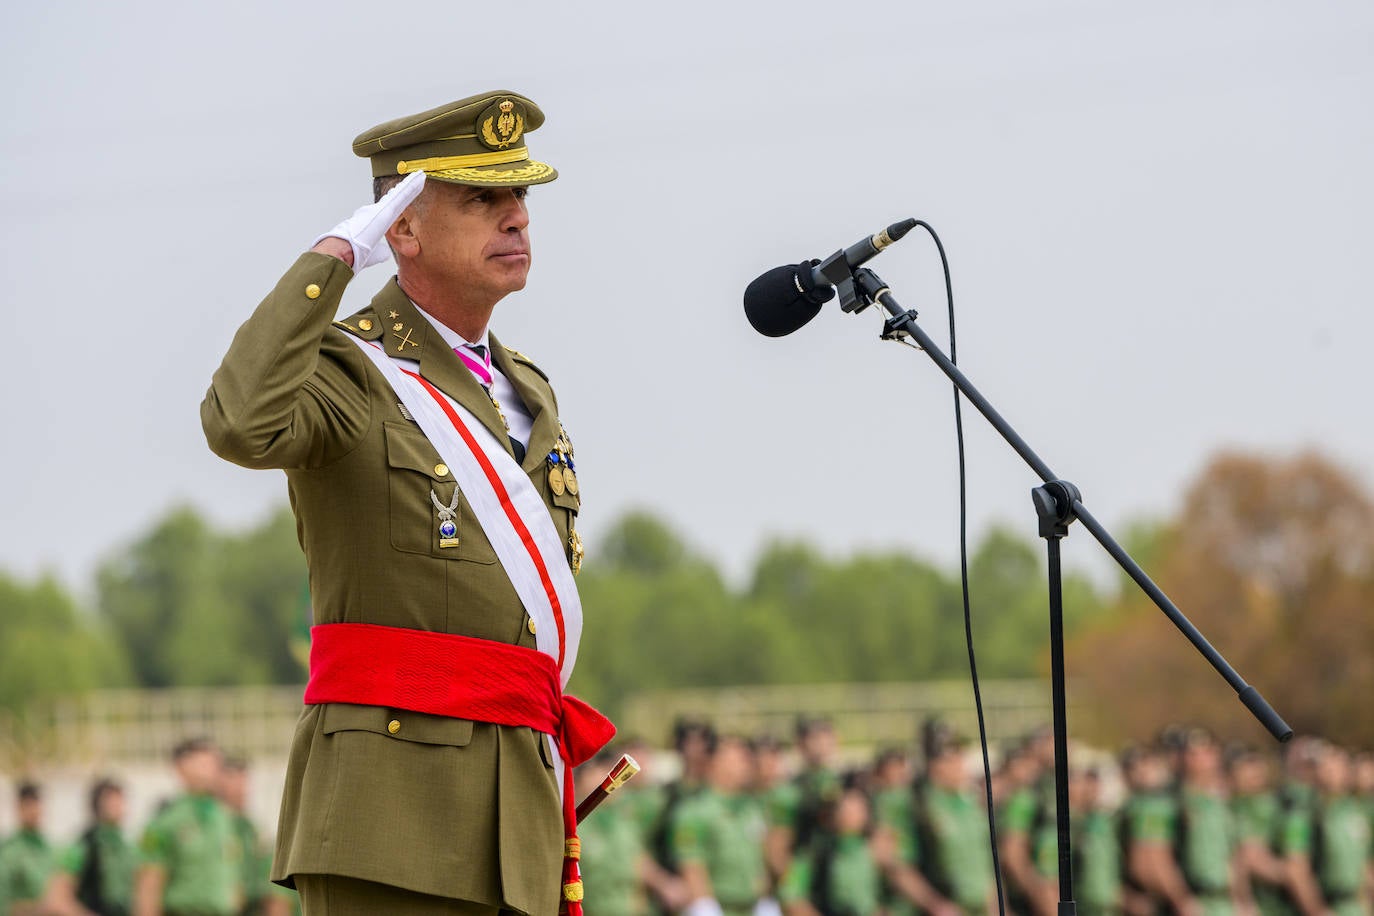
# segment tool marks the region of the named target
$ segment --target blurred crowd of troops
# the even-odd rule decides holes
[[[228,757],[208,737],[182,741],[172,752],[172,763],[182,790],[162,802],[136,839],[131,840],[125,829],[126,790],[118,780],[100,777],[89,789],[89,825],[68,847],[52,844],[43,833],[43,789],[38,783],[22,782],[17,790],[18,831],[0,843],[0,916],[129,916],[136,913],[152,916],[288,916],[299,911],[295,892],[269,883],[271,851],[247,813],[247,762]]]
[[[842,767],[835,730],[826,718],[799,719],[791,746],[774,736],[719,734],[703,720],[677,722],[670,754],[630,739],[583,766],[577,774],[579,798],[593,790],[622,751],[637,758],[644,770],[580,825],[589,916],[767,916],[901,916],[923,912],[944,916],[998,912],[986,798],[993,800],[1007,911],[1025,916],[1055,916],[1059,895],[1053,735],[1041,728],[1002,748],[990,786],[966,739],[937,719],[921,726],[918,751],[884,748],[861,766]],[[1070,754],[1071,847],[1077,911],[1082,914],[1221,916],[1225,914],[1370,914],[1374,880],[1374,758],[1314,738],[1298,738],[1275,753],[1222,745],[1204,729],[1170,727],[1152,745],[1129,748],[1117,758],[1077,748]],[[296,911],[295,894],[267,882],[270,854],[244,810],[245,767],[200,738],[177,747],[172,761],[185,791],[164,803],[134,843],[124,833],[123,790],[106,778],[91,786],[91,826],[65,850],[54,847],[42,835],[42,788],[28,782],[18,788],[19,831],[0,844],[0,914],[289,914]]]
[[[1059,900],[1053,733],[1040,728],[1001,749],[990,787],[966,740],[937,719],[921,725],[918,755],[903,748],[884,749],[859,767],[841,768],[833,725],[825,719],[802,719],[790,748],[775,738],[716,734],[706,722],[682,721],[674,732],[680,774],[664,783],[654,779],[655,751],[640,744],[618,748],[639,758],[647,770],[583,824],[583,874],[597,916],[655,913],[814,916],[995,914],[998,906],[986,798],[993,799],[1007,911],[1028,916],[1055,916]],[[1201,728],[1169,728],[1155,744],[1130,748],[1117,758],[1077,748],[1070,755],[1071,849],[1078,914],[1368,914],[1374,884],[1374,759],[1317,739],[1297,739],[1278,753],[1225,747]],[[588,766],[586,789],[595,783],[611,761],[607,757]]]

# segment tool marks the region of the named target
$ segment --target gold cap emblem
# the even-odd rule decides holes
[[[523,106],[511,99],[505,98],[490,106],[479,115],[477,125],[477,133],[482,143],[493,150],[506,149],[519,141],[525,130],[526,119]]]

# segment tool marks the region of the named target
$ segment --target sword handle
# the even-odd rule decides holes
[[[579,824],[609,796],[640,772],[641,767],[633,757],[627,754],[619,759],[598,787],[579,803],[576,809],[576,819]]]

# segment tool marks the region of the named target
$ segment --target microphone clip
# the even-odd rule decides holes
[[[855,280],[855,271],[851,268],[845,252],[842,248],[823,260],[816,269],[816,273],[824,277],[837,291],[839,304],[843,312],[857,314],[873,304],[872,300],[863,295],[857,288]]]

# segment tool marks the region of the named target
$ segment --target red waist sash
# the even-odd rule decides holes
[[[557,664],[550,656],[533,649],[471,637],[370,624],[330,624],[312,627],[309,681],[304,696],[305,704],[338,703],[379,706],[516,727],[528,727],[555,737],[564,763],[563,801],[567,858],[576,860],[578,852],[572,771],[610,741],[615,732],[612,722],[588,704],[562,692]],[[564,897],[572,912],[580,912],[581,886],[575,866],[565,869]]]

